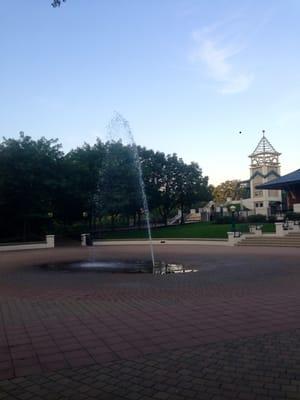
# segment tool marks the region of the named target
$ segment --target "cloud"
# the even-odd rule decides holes
[[[216,30],[216,26],[204,28],[201,32],[194,32],[193,36],[194,42],[194,49],[192,55],[192,59],[197,62],[206,67],[207,73],[218,85],[218,91],[223,94],[233,94],[246,91],[250,86],[253,80],[253,75],[247,72],[241,71],[234,64],[234,58],[242,52],[243,48],[226,43],[224,45],[224,41],[217,37],[215,30]]]

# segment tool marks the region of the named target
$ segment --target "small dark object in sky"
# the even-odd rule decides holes
[[[53,0],[51,4],[53,8],[54,7],[58,7],[62,4],[60,3],[67,1],[65,0]]]
[[[239,131],[239,134],[242,134],[242,131]]]

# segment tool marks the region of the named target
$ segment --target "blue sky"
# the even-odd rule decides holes
[[[65,152],[85,142],[93,143],[97,137],[107,140],[106,127],[115,110],[121,112],[130,122],[138,144],[168,153],[176,153],[186,161],[197,161],[213,185],[229,178],[246,179],[249,174],[249,155],[260,139],[262,129],[266,129],[266,135],[275,148],[282,153],[282,174],[299,168],[300,82],[300,2],[296,0],[254,0],[248,1],[220,0],[68,0],[61,8],[53,9],[50,5],[51,0],[11,0],[0,5],[0,46],[1,51],[0,98],[0,136],[16,137],[21,130],[35,138],[42,136],[59,138]]]

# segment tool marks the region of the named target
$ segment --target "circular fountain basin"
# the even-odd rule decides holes
[[[197,268],[184,266],[183,264],[170,264],[162,262],[156,262],[154,269],[151,262],[141,262],[105,261],[73,261],[75,262],[52,263],[44,264],[39,267],[51,271],[81,272],[98,272],[121,273],[151,273],[163,275],[173,273],[181,273],[198,272]]]
[[[77,261],[73,262],[55,263],[42,264],[41,268],[53,271],[57,271],[80,272],[84,271],[99,272],[106,272],[117,273],[115,272],[127,273],[152,272],[152,264],[149,262],[132,262],[110,261]]]

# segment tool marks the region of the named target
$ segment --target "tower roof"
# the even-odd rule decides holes
[[[262,155],[273,155],[278,156],[282,153],[277,152],[267,138],[266,139],[265,133],[263,130],[263,136],[260,140],[258,144],[253,152],[249,157],[254,157]]]

